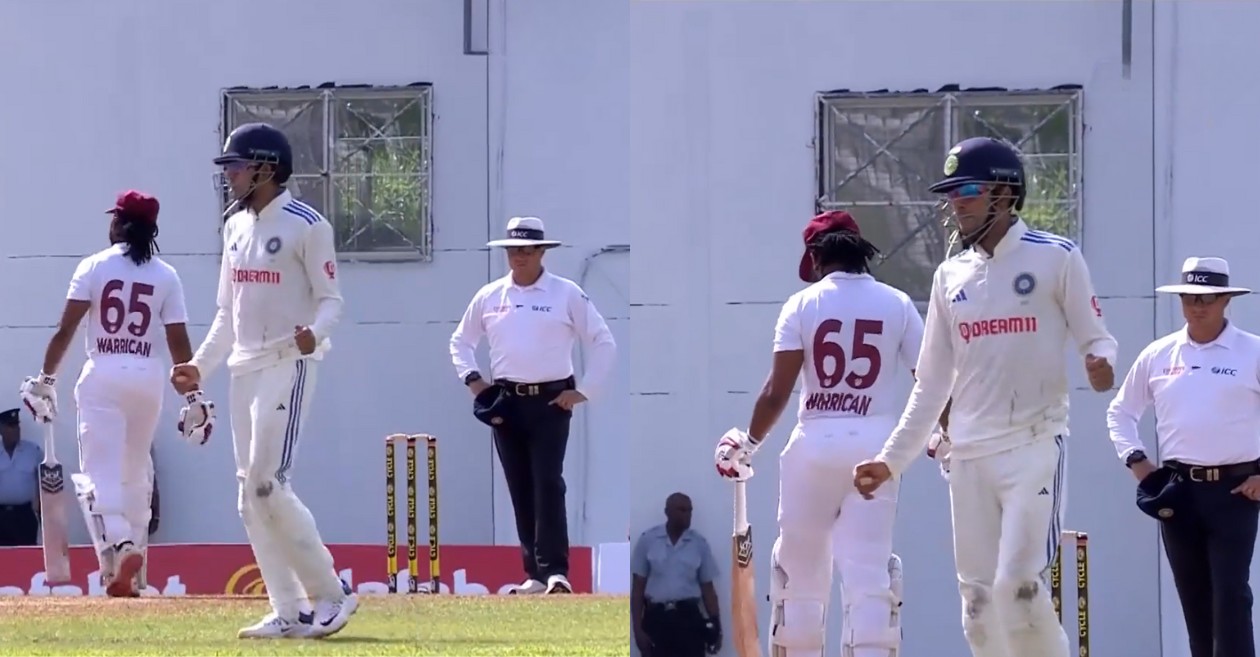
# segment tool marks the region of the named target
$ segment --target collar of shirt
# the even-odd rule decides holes
[[[516,283],[511,272],[507,274],[508,283],[511,287],[522,290],[533,290],[548,291],[552,285],[554,276],[549,273],[544,269],[538,279],[531,284],[527,285],[521,285]]]
[[[29,453],[31,457],[31,470],[33,471],[39,464],[39,446],[33,442],[21,438],[15,445],[11,455],[7,447],[0,445],[0,458],[6,458],[14,462]]]
[[[1014,250],[1020,243],[1021,238],[1029,231],[1028,226],[1017,216],[1013,216],[1010,227],[1007,232],[995,247],[993,254],[987,254],[978,244],[973,248],[976,252],[986,258],[990,259],[1000,257]]]
[[[256,216],[257,219],[266,219],[270,218],[280,211],[285,206],[293,200],[291,192],[286,188],[262,209]]]
[[[834,279],[838,280],[843,279],[851,280],[862,279],[873,279],[872,275],[868,273],[855,273],[839,271],[831,273],[824,277],[824,279]]]
[[[662,539],[669,540],[669,536],[666,524],[663,523],[652,528],[649,532],[653,539]],[[669,541],[671,543],[677,545],[690,541],[695,533],[694,529],[688,528],[681,533],[677,542]]]
[[[1226,325],[1216,339],[1208,343],[1198,343],[1191,339],[1188,333],[1188,326],[1183,327],[1178,333],[1177,338],[1177,342],[1182,345],[1201,350],[1216,348],[1218,347],[1228,349],[1234,348],[1238,335],[1238,331],[1230,321],[1226,320]]]

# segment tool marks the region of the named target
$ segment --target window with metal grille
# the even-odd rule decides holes
[[[943,225],[938,196],[928,192],[928,186],[943,176],[942,169],[948,150],[961,139],[986,135],[1006,140],[1021,150],[1026,170],[1027,198],[1020,216],[1033,227],[1069,237],[1079,243],[1082,229],[1081,88],[1073,86],[1037,91],[984,90],[899,93],[828,92],[817,95],[817,206],[819,211],[844,210],[854,215],[866,237],[884,253],[874,272],[878,278],[907,292],[919,303],[928,301],[934,269],[950,252],[950,230]]]
[[[334,226],[339,257],[360,260],[430,260],[432,240],[432,190],[433,112],[431,84],[418,84],[401,87],[335,87],[279,89],[232,88],[223,92],[221,144],[233,128],[246,123],[266,122],[286,132],[294,152],[294,172],[287,185],[293,195],[320,211]],[[224,191],[222,211],[230,200]]]

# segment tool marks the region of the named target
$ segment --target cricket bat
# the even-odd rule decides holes
[[[65,584],[71,582],[68,536],[68,495],[63,467],[55,456],[53,423],[45,423],[45,434],[44,445],[45,457],[39,468],[40,494],[40,508],[42,531],[42,544],[47,585]]]
[[[733,638],[738,657],[761,657],[761,652],[757,619],[757,603],[755,593],[755,573],[753,565],[753,543],[751,526],[747,518],[745,482],[739,481],[735,483],[734,507],[734,532],[732,540],[732,568],[731,599]]]

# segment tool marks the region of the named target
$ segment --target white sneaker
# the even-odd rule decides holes
[[[527,595],[540,594],[546,592],[547,586],[540,581],[533,579],[527,579],[521,584],[516,586],[509,590],[509,595]]]
[[[565,575],[557,574],[549,577],[545,592],[548,594],[567,594],[572,593],[572,587]]]
[[[310,636],[320,638],[330,636],[342,630],[348,623],[352,615],[356,612],[358,605],[357,595],[347,590],[340,599],[333,601],[319,601],[315,602],[314,621],[310,626]]]
[[[238,632],[238,638],[247,639],[303,638],[309,635],[310,626],[299,621],[282,618],[272,611],[256,624],[242,628]]]
[[[144,553],[130,541],[125,541],[116,547],[115,563],[116,568],[106,586],[106,594],[111,597],[135,597],[139,594],[135,589],[136,577],[144,564]]]

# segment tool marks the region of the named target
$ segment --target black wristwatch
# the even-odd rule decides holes
[[[1131,468],[1136,464],[1147,460],[1147,457],[1143,451],[1139,450],[1134,450],[1125,460],[1125,466]]]
[[[464,383],[466,386],[470,385],[475,382],[482,380],[482,377],[479,372],[473,371],[467,375],[464,379]]]

